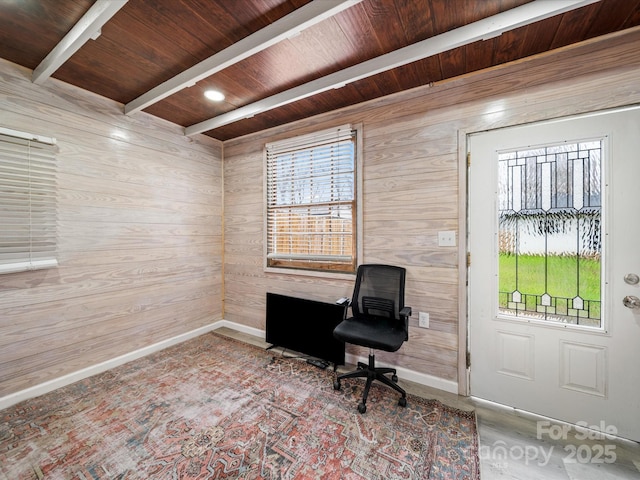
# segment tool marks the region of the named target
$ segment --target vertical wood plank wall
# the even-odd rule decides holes
[[[0,397],[16,392],[202,327],[222,318],[222,143],[205,136],[185,137],[180,127],[143,114],[125,117],[120,104],[50,79],[42,87],[30,83],[30,71],[0,60],[0,126],[57,138],[58,148],[58,212],[59,269],[0,275]]]
[[[464,375],[463,357],[466,333],[465,269],[460,267],[460,259],[465,259],[465,178],[465,133],[536,121],[640,102],[640,29],[587,43],[430,87],[421,88],[226,142],[224,158],[225,196],[225,319],[259,329],[265,329],[265,292],[273,292],[329,301],[351,293],[352,281],[268,273],[263,268],[263,148],[265,143],[348,122],[362,124],[364,139],[364,250],[363,263],[381,262],[401,265],[408,269],[406,303],[413,307],[409,340],[396,355],[378,355],[384,360],[422,374],[454,382]],[[437,246],[437,231],[454,230],[458,233],[458,248]],[[417,328],[418,311],[430,312],[430,330]],[[300,328],[304,328],[305,319],[300,317]],[[367,354],[350,347],[352,353]]]

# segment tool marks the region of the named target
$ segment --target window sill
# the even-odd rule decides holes
[[[355,277],[355,272],[351,273],[328,271],[309,270],[290,268],[265,267],[263,272],[268,273],[290,275],[311,277],[332,279],[353,280]]]

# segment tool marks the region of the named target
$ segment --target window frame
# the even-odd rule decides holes
[[[0,235],[0,275],[58,267],[57,253],[57,151],[55,138],[41,136],[0,127],[0,175],[0,205],[0,220],[4,225],[3,231]]]
[[[284,138],[265,144],[263,152],[263,267],[265,272],[340,278],[355,275],[359,263],[362,258],[362,167],[363,163],[362,158],[362,124],[352,124],[327,129],[319,130],[298,136]],[[354,144],[354,206],[352,210],[354,240],[353,245],[354,250],[351,265],[348,271],[332,268],[330,263],[297,260],[274,262],[270,266],[269,251],[269,224],[268,186],[269,182],[267,164],[267,145],[275,144],[292,140],[296,138],[301,139],[305,137],[311,138],[317,135],[330,130],[336,131],[340,128],[349,128],[355,135]]]

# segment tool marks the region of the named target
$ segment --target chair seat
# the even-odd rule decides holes
[[[366,319],[360,319],[353,317],[346,319],[337,326],[334,331],[334,336],[341,341],[375,349],[392,352],[397,351],[406,339],[406,332],[394,325],[386,319],[376,322],[372,322],[370,318]]]

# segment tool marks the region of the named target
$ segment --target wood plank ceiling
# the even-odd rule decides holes
[[[186,127],[211,119],[416,43],[535,1],[524,0],[353,0],[347,8],[305,29],[301,33],[273,44],[144,108],[146,112]],[[85,43],[53,73],[52,77],[122,103],[123,108],[150,90],[193,66],[247,38],[310,4],[311,0],[129,0],[103,25],[99,36]],[[448,79],[640,25],[640,0],[601,0],[594,3],[511,30],[493,38],[477,40],[350,83],[340,88],[333,88],[203,132],[222,141],[419,86]],[[89,10],[102,0],[2,0],[0,4],[0,57],[31,69],[36,69],[50,52]],[[216,103],[205,99],[202,93],[212,87],[226,95],[224,102]],[[330,0],[314,0],[314,4]]]

